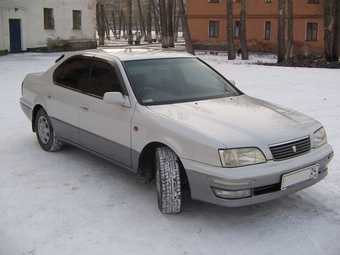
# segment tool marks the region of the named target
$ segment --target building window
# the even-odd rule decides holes
[[[44,29],[54,29],[54,22],[53,13],[53,9],[49,8],[44,8]]]
[[[315,41],[317,40],[318,24],[316,23],[307,23],[306,40],[309,41]]]
[[[73,29],[81,29],[81,11],[75,10],[73,10]]]
[[[240,3],[242,1],[240,0],[234,0],[235,3]]]
[[[310,4],[319,4],[320,2],[320,0],[308,0],[307,3]]]
[[[218,37],[219,35],[219,21],[209,21],[209,37]]]
[[[265,0],[265,3],[272,3],[272,0]]]
[[[208,2],[215,3],[219,3],[221,1],[219,0],[208,0]]]
[[[235,21],[234,24],[234,38],[240,38],[240,21]]]
[[[266,40],[270,40],[270,34],[271,22],[265,22],[265,28],[264,39]]]

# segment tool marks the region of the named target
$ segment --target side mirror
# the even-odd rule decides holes
[[[234,80],[229,80],[229,81],[232,85],[236,86],[236,84]]]
[[[124,105],[125,103],[125,97],[121,94],[123,93],[117,92],[106,92],[104,95],[103,100],[105,103],[110,104],[115,104]]]

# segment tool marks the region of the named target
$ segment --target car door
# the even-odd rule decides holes
[[[63,139],[71,143],[80,144],[79,127],[78,115],[80,100],[87,86],[87,78],[89,69],[92,62],[93,55],[77,55],[66,60],[57,67],[53,74],[54,85],[49,87],[47,94],[47,98],[46,102],[49,115],[56,134]]]
[[[80,136],[82,145],[88,149],[127,166],[131,168],[131,148],[130,125],[133,113],[132,107],[114,104],[108,104],[103,101],[103,95],[107,92],[120,92],[126,94],[123,89],[121,81],[119,77],[118,68],[114,62],[95,58],[91,67],[87,89],[87,93],[81,97],[79,113]]]

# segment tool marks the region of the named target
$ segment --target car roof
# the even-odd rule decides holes
[[[149,59],[153,59],[176,58],[195,58],[195,56],[185,52],[180,51],[168,50],[157,49],[141,48],[124,48],[126,49],[118,48],[103,48],[105,49],[100,49],[88,51],[82,51],[85,53],[93,54],[97,56],[110,57],[110,56],[118,58],[121,61],[144,60]]]

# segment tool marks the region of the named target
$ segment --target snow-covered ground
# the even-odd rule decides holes
[[[275,67],[253,65],[257,62],[276,62],[275,57],[268,55],[251,55],[251,60],[245,62],[240,60],[228,61],[226,54],[214,55],[198,54],[205,60],[228,78],[235,81],[238,87],[245,93],[289,107],[318,119],[326,127],[329,142],[334,148],[335,156],[330,165],[329,175],[318,184],[292,195],[265,203],[239,208],[227,208],[191,200],[188,194],[184,194],[182,212],[176,215],[164,215],[159,212],[156,200],[155,184],[137,185],[134,174],[104,160],[72,146],[65,146],[60,152],[48,153],[40,149],[29,122],[22,112],[19,105],[21,81],[27,73],[46,70],[61,53],[23,53],[0,57],[0,102],[1,112],[0,133],[0,255],[18,255],[79,254],[83,255],[138,254],[275,254],[321,254],[340,255],[340,161],[337,155],[340,151],[340,70]]]

